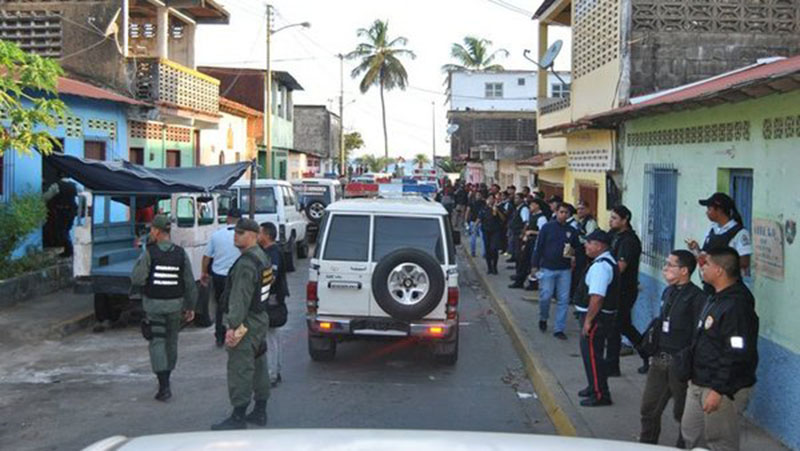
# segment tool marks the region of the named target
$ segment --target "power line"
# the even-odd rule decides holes
[[[482,96],[466,95],[462,95],[450,94],[449,97],[454,98],[472,99],[487,100],[537,100],[537,97],[515,97],[489,98]],[[447,95],[443,92],[409,85],[408,87],[411,89],[423,92],[442,95]]]
[[[252,56],[253,53],[259,40],[261,31],[264,29],[265,21],[260,21],[261,23],[257,32],[248,54],[248,57]],[[236,75],[229,86],[227,87],[223,93],[220,93],[220,97],[224,97],[231,91],[238,81],[242,74],[241,69]]]
[[[533,16],[534,13],[508,2],[504,0],[487,0],[488,2],[510,11],[523,15],[529,18]]]

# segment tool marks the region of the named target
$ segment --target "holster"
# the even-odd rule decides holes
[[[150,321],[147,319],[142,319],[141,324],[141,332],[144,339],[148,341],[151,341],[153,337],[152,329]]]
[[[267,345],[266,341],[262,341],[260,344],[258,349],[255,355],[255,358],[258,358],[263,355],[267,352]]]

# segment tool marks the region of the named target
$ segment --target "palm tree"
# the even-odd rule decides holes
[[[426,154],[422,153],[415,155],[414,161],[419,167],[421,169],[425,166],[423,165],[430,163],[430,160]]]
[[[500,55],[505,57],[509,56],[509,52],[502,48],[490,53],[490,49],[492,42],[486,39],[469,36],[463,37],[463,45],[458,43],[453,43],[451,47],[451,57],[457,60],[459,64],[446,64],[442,66],[442,71],[446,73],[457,71],[473,70],[484,71],[500,71],[504,70],[503,66],[499,64],[493,64],[496,57]]]
[[[408,80],[407,72],[400,60],[401,56],[407,56],[413,59],[417,56],[410,50],[401,47],[406,46],[408,41],[406,37],[389,38],[388,29],[388,21],[375,20],[368,29],[362,28],[358,29],[357,35],[366,41],[357,45],[355,49],[345,56],[349,59],[355,59],[360,58],[360,62],[351,72],[352,78],[357,78],[364,73],[360,83],[360,91],[365,94],[371,86],[375,85],[379,86],[381,103],[385,148],[384,158],[388,158],[388,134],[387,130],[384,91],[398,88],[405,90]]]

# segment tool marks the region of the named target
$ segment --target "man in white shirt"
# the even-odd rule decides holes
[[[224,290],[227,276],[230,269],[242,252],[234,245],[235,224],[241,216],[241,212],[237,208],[233,208],[228,211],[226,226],[219,229],[213,233],[206,247],[202,261],[201,285],[207,286],[210,279],[212,282],[216,302],[215,319],[215,335],[217,347],[221,347],[224,343],[226,330],[222,322],[222,317],[226,307],[219,302]]]

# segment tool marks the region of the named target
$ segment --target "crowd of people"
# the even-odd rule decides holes
[[[446,201],[454,228],[465,229],[469,236],[468,251],[473,257],[484,256],[488,274],[497,275],[501,256],[512,272],[510,289],[538,290],[539,330],[548,332],[551,300],[556,301],[553,337],[565,341],[570,304],[580,329],[580,349],[588,385],[578,393],[583,407],[613,405],[607,378],[620,376],[620,355],[637,353],[643,362],[637,371],[647,377],[640,407],[641,419],[640,442],[658,444],[662,413],[672,398],[674,419],[681,424],[677,448],[692,448],[704,442],[711,450],[735,450],[739,448],[739,415],[756,380],[758,325],[754,298],[743,279],[749,272],[751,249],[750,237],[731,197],[721,192],[699,201],[712,225],[701,246],[696,240],[686,240],[686,249],[674,249],[665,260],[661,273],[667,288],[662,293],[660,312],[643,332],[632,323],[632,310],[639,297],[639,265],[643,250],[641,241],[634,229],[632,211],[623,205],[612,207],[607,232],[591,214],[591,205],[583,199],[574,206],[555,195],[546,198],[540,191],[509,186],[504,190],[498,185],[459,183],[447,187]],[[690,280],[699,267],[702,289]],[[623,347],[623,336],[630,344]]]

